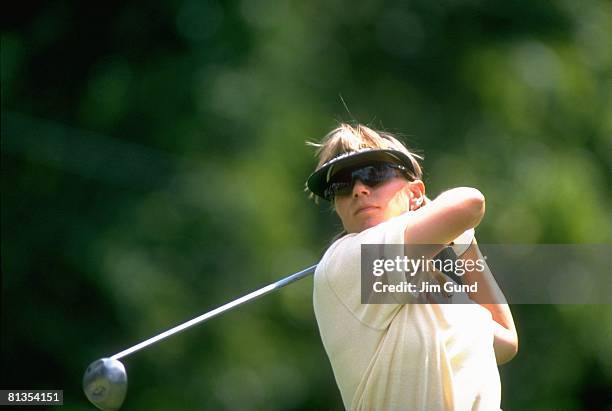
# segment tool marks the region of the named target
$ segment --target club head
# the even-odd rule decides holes
[[[109,358],[102,358],[91,363],[88,367],[83,378],[83,389],[89,401],[102,411],[117,411],[121,406],[125,398],[127,390],[127,374],[124,366],[120,361]]]

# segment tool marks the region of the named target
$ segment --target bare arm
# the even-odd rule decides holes
[[[446,191],[432,201],[426,200],[426,205],[414,212],[414,217],[405,232],[405,244],[438,244],[440,249],[432,250],[433,255],[442,249],[443,245],[451,242],[465,231],[477,226],[483,217],[485,210],[485,200],[483,194],[474,188],[462,187]],[[518,350],[518,338],[512,316],[505,298],[488,267],[485,262],[485,270],[481,272],[476,270],[466,272],[463,279],[468,285],[478,281],[478,292],[469,297],[490,311],[494,322],[494,348],[498,364],[502,364],[511,360],[516,354]],[[475,241],[460,258],[475,260],[479,258],[484,260]]]
[[[441,194],[431,202],[415,211],[405,231],[405,244],[439,244],[441,249],[444,244],[448,244],[465,231],[478,225],[484,214],[485,208],[485,198],[477,189],[466,187],[461,187],[449,190]]]
[[[484,262],[485,269],[481,271],[477,269],[467,270],[463,278],[465,284],[471,284],[478,283],[478,291],[470,294],[470,298],[484,307],[490,312],[494,321],[494,348],[497,361],[498,364],[503,364],[513,359],[518,351],[518,337],[512,315],[506,300],[502,292],[481,253],[475,239],[469,249],[459,258],[475,261],[479,259]]]

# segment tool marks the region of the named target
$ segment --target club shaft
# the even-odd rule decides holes
[[[181,324],[139,343],[112,356],[110,358],[118,360],[153,344],[208,320],[225,312],[246,303],[272,292],[309,275],[313,273],[316,268],[316,264],[303,270],[288,276],[239,298]]]

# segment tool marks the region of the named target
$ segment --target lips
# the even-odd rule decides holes
[[[380,208],[372,205],[364,205],[357,208],[357,209],[354,214],[356,215],[361,213],[370,211]]]

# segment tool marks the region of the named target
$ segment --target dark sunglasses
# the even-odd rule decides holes
[[[346,196],[352,193],[355,180],[358,179],[364,184],[370,187],[374,187],[393,178],[403,176],[408,177],[406,168],[400,165],[388,163],[382,163],[373,165],[363,166],[356,168],[349,168],[341,171],[334,175],[324,192],[325,199],[331,201],[337,196]]]

